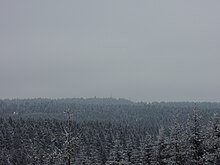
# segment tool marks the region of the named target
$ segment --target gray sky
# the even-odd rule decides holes
[[[172,0],[163,0],[159,1],[151,0],[77,0],[35,0],[0,0],[0,98],[22,98],[45,97],[53,98],[68,97],[122,97],[137,101],[220,101],[220,9],[220,0],[186,0],[182,1]]]

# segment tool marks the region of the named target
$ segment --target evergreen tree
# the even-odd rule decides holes
[[[159,134],[157,139],[156,154],[157,154],[156,156],[157,164],[160,165],[167,165],[168,163],[167,161],[169,157],[168,148],[169,146],[167,142],[167,137],[166,137],[164,128],[163,127],[159,129]]]
[[[186,147],[185,144],[186,139],[184,135],[185,135],[184,130],[184,129],[180,124],[178,121],[178,114],[174,116],[174,121],[172,127],[171,125],[170,136],[169,142],[170,146],[170,155],[169,164],[177,165],[181,165],[184,164],[185,160],[185,158],[184,160],[186,154],[185,152],[185,148],[183,147]]]
[[[205,146],[207,149],[206,153],[205,154],[205,161],[208,165],[208,163],[216,164],[220,164],[220,116],[216,114],[215,113],[211,123],[211,126],[207,129]]]
[[[144,141],[144,145],[143,158],[143,165],[149,165],[153,164],[154,150],[154,143],[152,138],[151,135],[147,134]]]
[[[204,145],[203,147],[204,138],[202,133],[201,120],[201,116],[200,116],[197,108],[195,107],[193,110],[193,115],[191,120],[189,133],[188,138],[189,146],[188,153],[188,157],[187,159],[189,164],[202,165],[204,164],[204,158],[203,160],[204,150]]]

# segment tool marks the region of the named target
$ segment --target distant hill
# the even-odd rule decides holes
[[[119,98],[118,99],[114,98],[98,98],[94,97],[92,98],[71,98],[57,99],[58,102],[66,103],[70,103],[85,104],[91,104],[108,105],[128,105],[126,104],[130,105],[135,103],[127,99]]]

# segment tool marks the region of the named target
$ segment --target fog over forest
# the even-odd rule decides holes
[[[220,66],[220,0],[186,0],[182,1],[170,0],[151,1],[143,0],[113,0],[109,1],[99,0],[39,0],[35,1],[25,0],[0,0],[0,165],[220,165],[220,78],[219,74]]]

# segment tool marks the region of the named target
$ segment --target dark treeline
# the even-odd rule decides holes
[[[0,164],[6,165],[15,164],[19,165],[28,164],[38,165],[39,164],[67,164],[88,165],[92,164],[109,165],[125,164],[146,165],[195,164],[220,164],[220,119],[217,114],[219,110],[219,103],[197,103],[195,108],[195,103],[152,103],[148,104],[142,103],[135,103],[122,99],[118,100],[114,99],[100,99],[94,98],[89,100],[83,99],[68,99],[56,100],[42,99],[20,100],[0,100],[0,111],[1,115],[0,122]],[[68,106],[69,111],[68,116],[64,111]]]
[[[0,100],[0,115],[3,117],[8,117],[10,116],[26,118],[52,118],[54,119],[65,120],[65,115],[63,112],[68,106],[72,112],[74,117],[74,121],[80,122],[89,121],[96,121],[113,122],[135,124],[147,125],[155,130],[158,130],[154,127],[162,126],[165,127],[171,123],[176,114],[180,115],[180,119],[185,123],[188,117],[188,115],[192,115],[192,110],[195,106],[195,103],[189,102],[156,102],[145,104],[147,103],[135,103],[125,99],[103,98],[91,98],[87,99],[81,98],[76,99],[28,99]],[[218,113],[220,110],[220,103],[207,103],[203,102],[196,104],[205,122],[209,121],[211,117],[214,113]]]

